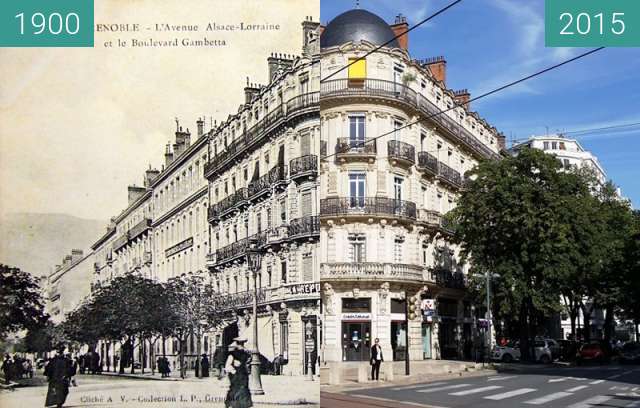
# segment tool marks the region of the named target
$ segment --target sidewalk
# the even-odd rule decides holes
[[[496,373],[495,367],[488,365],[484,366],[480,363],[446,360],[410,361],[410,376],[405,375],[405,361],[384,362],[381,368],[380,377],[382,381],[373,381],[369,380],[370,372],[370,366],[368,362],[350,362],[332,363],[321,368],[321,383],[322,391],[331,392],[339,392],[358,389],[381,387],[399,384],[405,385],[433,380],[437,380],[468,376],[479,376],[492,375]]]

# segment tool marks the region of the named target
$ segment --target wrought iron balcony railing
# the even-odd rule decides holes
[[[431,272],[431,277],[433,282],[440,286],[448,288],[464,289],[467,285],[467,281],[466,277],[463,272],[459,271],[454,271],[442,269],[438,269]]]
[[[291,220],[288,229],[290,238],[297,238],[318,235],[320,230],[320,224],[318,216],[307,216]]]
[[[219,218],[224,216],[234,208],[242,204],[247,202],[248,198],[248,189],[244,187],[239,189],[234,193],[226,197],[214,205],[210,206],[210,210],[209,217],[210,222],[219,220]]]
[[[258,247],[264,246],[267,240],[267,231],[264,232],[260,232],[246,238],[244,238],[219,249],[215,253],[215,259],[211,259],[212,257],[207,256],[207,261],[212,261],[217,264],[235,259],[246,254],[247,248],[248,250],[253,243]]]
[[[372,138],[366,138],[362,140],[351,139],[346,137],[344,138],[338,138],[335,152],[337,156],[375,156],[376,154],[376,141]]]
[[[377,97],[391,99],[397,102],[403,102],[415,109],[434,122],[469,149],[486,158],[498,159],[500,156],[483,143],[460,123],[458,123],[423,95],[402,84],[390,81],[367,78],[356,83],[347,79],[339,79],[321,82],[321,94],[323,99],[327,101],[331,98],[352,97]]]
[[[438,162],[438,176],[444,181],[448,183],[452,186],[458,188],[462,187],[462,180],[459,172],[453,169],[442,162]]]
[[[415,147],[408,143],[396,140],[392,140],[388,142],[388,155],[390,159],[402,160],[411,164],[415,163]]]
[[[320,213],[321,216],[369,215],[374,216],[389,216],[416,220],[416,205],[414,202],[382,197],[348,197],[346,198],[327,198],[321,200]]]
[[[144,218],[132,228],[129,231],[129,235],[131,240],[135,239],[136,238],[151,228],[151,219],[147,218]]]
[[[418,153],[418,164],[417,166],[419,170],[427,172],[434,176],[438,174],[438,161],[436,157],[426,152],[423,151]]]
[[[290,162],[290,178],[295,179],[302,177],[311,177],[317,175],[318,169],[318,157],[315,155],[307,155],[292,159]]]
[[[282,182],[286,181],[287,175],[287,166],[277,166],[272,168],[269,172],[258,179],[253,181],[249,183],[248,190],[248,196],[250,200],[270,191],[271,187]]]
[[[344,262],[340,263],[324,263],[321,267],[321,280],[359,280],[363,279],[372,280],[419,281],[420,282],[424,280],[423,269],[421,266],[406,264],[367,262]]]

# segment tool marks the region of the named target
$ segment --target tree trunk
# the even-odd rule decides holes
[[[125,365],[124,356],[124,348],[122,342],[120,342],[121,347],[120,348],[120,363],[119,372],[120,374],[124,374],[124,363]],[[114,368],[115,370],[115,367]]]
[[[592,308],[588,308],[584,306],[582,306],[583,316],[583,327],[584,339],[586,343],[590,342],[591,336],[591,325],[590,320]]]
[[[166,339],[164,333],[162,335],[162,353],[163,357],[166,357]]]
[[[180,337],[179,342],[179,348],[180,374],[183,380],[186,376],[186,370],[184,356],[185,358],[184,351],[184,347],[186,339],[187,338]]]
[[[144,338],[141,334],[140,339],[141,357],[142,355],[141,362],[141,374],[144,374],[147,359],[146,352],[146,343]]]
[[[152,337],[149,337],[149,359],[152,376],[153,375],[155,374],[155,347],[154,347],[157,340],[157,335],[156,338],[152,343]]]
[[[527,319],[527,301],[523,299],[520,306],[519,321],[519,331],[520,343],[521,361],[529,361],[529,357],[528,336],[529,325]]]
[[[604,325],[604,338],[605,342],[609,343],[613,336],[614,311],[613,306],[608,306],[605,310],[606,315]]]
[[[199,327],[196,333],[197,338],[196,341],[196,370],[197,376],[198,378],[202,378],[202,372],[200,363],[201,357],[201,335]]]
[[[130,373],[133,374],[135,373],[135,367],[134,369],[135,363],[135,337],[133,336],[130,337],[131,341],[131,366]]]

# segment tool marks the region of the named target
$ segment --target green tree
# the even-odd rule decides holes
[[[574,174],[560,171],[561,165],[556,158],[537,150],[523,149],[515,157],[506,157],[499,161],[484,161],[468,174],[471,178],[460,198],[457,206],[449,216],[454,223],[455,240],[461,244],[463,258],[471,261],[472,274],[498,273],[499,278],[493,280],[493,291],[496,295],[495,309],[498,313],[497,318],[504,317],[511,318],[517,322],[523,360],[530,359],[529,339],[534,335],[541,316],[547,316],[560,311],[560,284],[566,268],[570,267],[574,249],[571,244],[571,208],[577,204],[567,205],[578,198],[586,197],[589,189],[583,179]],[[483,281],[476,281],[474,286],[484,290]]]
[[[0,338],[3,338],[9,334],[22,330],[39,327],[46,321],[46,317],[44,313],[44,304],[41,294],[41,289],[36,278],[30,274],[19,269],[0,264]]]

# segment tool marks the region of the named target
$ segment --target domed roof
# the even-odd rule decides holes
[[[387,46],[393,48],[398,48],[400,47],[394,33],[387,23],[380,17],[368,11],[360,9],[353,9],[337,16],[327,25],[321,36],[321,47],[328,47],[345,44],[351,41],[356,42],[363,40],[368,41],[376,45],[381,45],[394,38]]]

